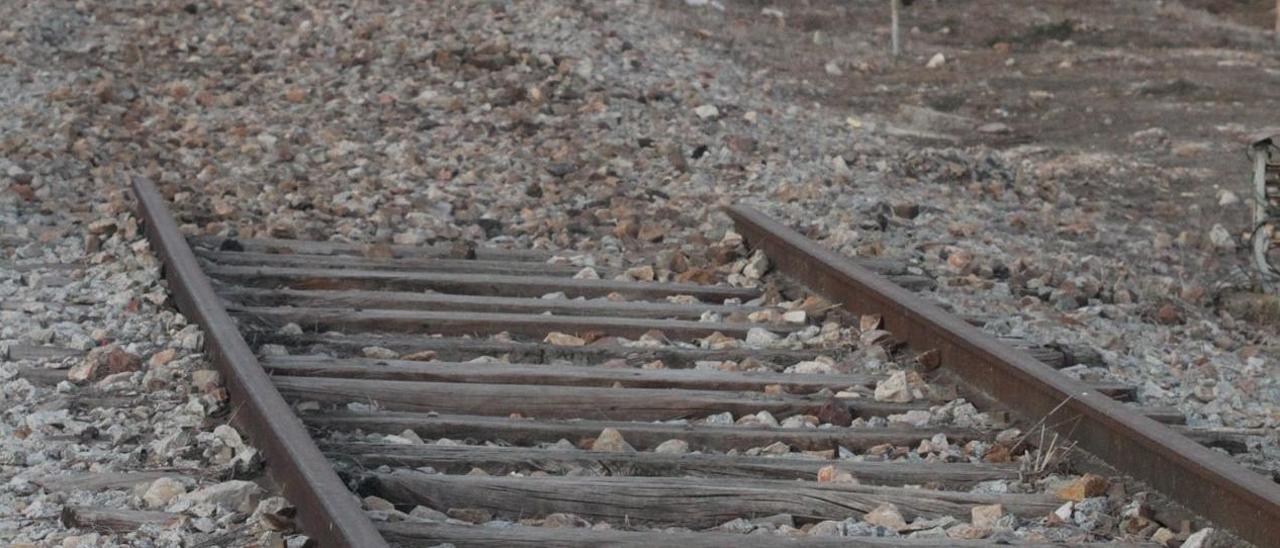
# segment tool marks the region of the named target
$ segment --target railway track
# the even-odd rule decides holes
[[[1280,540],[1280,487],[1198,442],[1229,449],[1238,439],[1177,426],[1177,414],[1126,406],[1131,387],[1076,381],[1043,364],[1067,365],[1068,357],[1011,347],[910,293],[930,282],[885,263],[852,264],[748,208],[728,210],[746,242],[719,250],[733,257],[763,252],[777,268],[759,287],[734,287],[703,276],[672,282],[628,281],[618,263],[589,269],[534,251],[445,246],[376,248],[326,242],[184,238],[155,187],[141,179],[134,186],[150,242],[160,255],[178,307],[206,330],[207,351],[225,375],[239,422],[265,454],[268,470],[295,506],[303,531],[325,546],[729,546],[922,546],[1093,543],[1149,546],[1151,535],[1174,542],[1204,528],[1264,547]]]

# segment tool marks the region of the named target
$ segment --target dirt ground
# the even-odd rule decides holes
[[[1246,207],[1218,207],[1223,189],[1245,197],[1250,184],[1245,148],[1252,133],[1280,126],[1280,55],[1269,29],[1275,23],[1271,0],[1198,0],[1190,2],[1089,2],[1050,0],[1031,2],[919,0],[904,8],[902,18],[904,55],[896,61],[888,55],[889,33],[887,2],[816,0],[802,2],[724,1],[725,11],[705,10],[697,18],[679,2],[667,2],[672,25],[729,52],[747,67],[772,73],[776,94],[805,98],[831,108],[890,117],[920,133],[922,145],[988,146],[994,148],[1045,147],[1041,157],[1047,165],[1065,157],[1092,160],[1097,169],[1065,173],[1060,182],[1105,215],[1118,216],[1135,225],[1162,224],[1177,234],[1203,235],[1219,222],[1239,237],[1250,223]],[[1201,266],[1227,277],[1247,264],[1241,255]],[[927,62],[940,52],[947,60],[938,68],[927,68]],[[980,132],[975,127],[999,123]],[[1103,244],[1095,252],[1109,253]]]
[[[0,1],[0,357],[30,344],[80,352],[118,344],[132,370],[82,385],[28,382],[19,367],[55,379],[81,359],[19,358],[0,364],[0,542],[69,546],[202,544],[298,546],[307,539],[279,527],[284,500],[239,482],[261,463],[254,448],[222,422],[229,408],[218,383],[209,381],[198,331],[174,311],[124,187],[136,176],[160,185],[187,233],[413,245],[460,241],[614,257],[672,276],[679,251],[684,273],[710,265],[706,244],[731,238],[720,205],[753,204],[843,256],[898,260],[939,282],[925,297],[984,323],[989,333],[1035,345],[1086,346],[1102,354],[1097,362],[1064,369],[1068,374],[1135,386],[1142,405],[1179,408],[1193,427],[1250,429],[1247,451],[1233,456],[1243,465],[1280,480],[1280,325],[1254,325],[1224,313],[1222,296],[1247,286],[1247,136],[1280,125],[1276,106],[1280,69],[1271,0],[914,0],[902,11],[905,55],[890,59],[887,0],[438,0],[431,2],[205,0],[172,3]],[[108,536],[60,525],[59,515],[70,504],[173,511],[191,518],[183,528]],[[129,489],[65,494],[39,487],[33,479],[91,468],[99,473],[183,472],[161,483],[153,504]],[[259,502],[254,512],[193,510],[214,479]],[[71,407],[75,392],[120,394],[120,407]]]

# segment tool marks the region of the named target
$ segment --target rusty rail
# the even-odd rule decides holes
[[[857,313],[881,314],[895,336],[919,349],[938,349],[942,363],[970,386],[1032,419],[1046,417],[1045,424],[1062,424],[1059,433],[1078,443],[1080,448],[1150,486],[1257,546],[1275,546],[1280,538],[1280,486],[1243,468],[1227,457],[1198,444],[1163,425],[1134,412],[1080,383],[1047,367],[1023,351],[1005,345],[949,313],[819,245],[752,208],[737,205],[726,210],[745,239],[755,248],[764,250],[780,270],[815,291]]]
[[[386,368],[373,373],[362,360],[267,360],[273,371],[299,374],[270,377],[246,342],[203,269],[167,209],[164,199],[151,183],[140,178],[132,184],[150,243],[160,256],[178,308],[206,331],[206,351],[225,376],[237,411],[234,417],[267,456],[268,472],[297,507],[302,530],[325,546],[379,547],[388,545],[285,400],[285,396],[337,402],[375,400],[398,412],[355,417],[374,430],[401,431],[409,425],[428,434],[524,439],[577,438],[608,428],[622,428],[637,443],[652,445],[677,436],[671,431],[640,432],[632,421],[582,424],[553,420],[607,407],[631,420],[648,417],[652,397],[664,396],[667,412],[682,416],[729,409],[775,407],[780,413],[805,412],[824,402],[801,395],[745,399],[736,393],[745,381],[753,387],[764,381],[726,373],[703,378],[674,372],[646,373],[648,385],[616,390],[616,371],[551,367],[504,368],[500,378],[481,367],[460,369],[431,363],[397,362],[393,377]],[[1280,535],[1280,487],[1164,426],[1131,411],[1084,384],[1064,376],[1024,352],[1011,348],[875,273],[834,254],[753,209],[737,206],[728,210],[749,243],[766,253],[782,272],[854,312],[881,314],[894,337],[920,350],[937,349],[940,363],[978,395],[1000,402],[1032,420],[1042,418],[1081,448],[1249,541],[1270,547]],[[363,478],[362,486],[387,494],[401,505],[462,506],[483,503],[503,514],[524,516],[528,509],[521,501],[491,494],[507,491],[510,484],[542,493],[579,484],[503,478],[484,480],[457,475],[382,474]],[[366,271],[330,268],[320,277],[302,260],[297,267],[275,267],[273,280],[241,276],[247,284],[342,288],[358,282],[389,295],[406,284],[455,283],[454,277],[416,273],[417,268]],[[397,326],[420,332],[497,333],[529,319],[527,309],[504,313],[457,312],[472,323],[445,330],[424,313],[393,310],[332,321],[367,321],[375,331]],[[456,290],[538,295],[547,287],[597,292],[603,282],[523,275],[528,267],[467,264],[449,266],[463,271],[483,267],[487,288],[451,287]],[[641,304],[612,305],[623,320],[566,314],[576,332],[607,324],[616,328],[651,327],[652,320],[629,318]],[[714,431],[704,426],[700,441],[723,448],[780,436],[783,432],[762,431],[750,439],[730,440],[746,430]],[[670,463],[641,455],[673,476],[603,482],[610,485],[671,486],[686,481]],[[413,350],[463,354],[465,339],[411,338]],[[665,511],[651,499],[644,504],[655,522],[694,523],[688,513]],[[635,282],[622,288],[654,298],[689,287]],[[607,502],[630,518],[636,508],[623,492]],[[468,543],[471,535],[489,536],[482,526],[444,537]],[[883,415],[905,407],[871,409],[866,401],[847,409]],[[409,528],[436,541],[446,532],[418,524]],[[718,455],[707,465],[744,466],[750,464]],[[743,493],[725,512],[755,508]],[[210,265],[209,275],[228,277],[240,270]],[[568,535],[564,545],[592,545],[590,538]],[[420,457],[447,465],[452,457],[438,452]],[[305,291],[276,288],[285,303]],[[515,534],[526,541],[545,533],[535,528]],[[533,340],[552,324],[526,328]],[[537,419],[513,421],[509,413],[532,413]],[[499,464],[512,456],[500,451],[486,457]],[[315,315],[326,309],[302,306],[297,313]],[[524,302],[510,298],[486,304],[508,306]],[[347,295],[355,300],[372,298],[364,290]],[[352,260],[339,258],[325,264],[346,267]],[[496,399],[511,407],[476,403]],[[542,509],[564,511],[560,501]],[[1022,510],[1034,514],[1044,510],[1033,505]],[[426,348],[425,340],[446,345]],[[806,477],[812,470],[788,471]],[[708,545],[719,541],[699,536]]]
[[[304,532],[325,546],[365,548],[386,547],[387,543],[361,509],[354,495],[347,489],[271,381],[225,310],[168,210],[164,199],[151,182],[138,177],[132,184],[149,243],[162,260],[164,274],[180,311],[205,331],[206,351],[225,378],[230,395],[237,406],[235,419],[265,455],[268,471],[287,497],[298,509],[298,519]]]

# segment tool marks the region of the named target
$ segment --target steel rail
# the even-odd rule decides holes
[[[937,349],[942,366],[951,370],[967,385],[1033,420],[1045,418],[1045,424],[1059,424],[1058,433],[1077,443],[1079,447],[1242,538],[1259,546],[1275,546],[1280,540],[1280,486],[1240,466],[1227,456],[1217,453],[1042,364],[1027,353],[1001,343],[966,322],[851,261],[832,252],[748,206],[735,206],[725,209],[751,247],[763,250],[779,270],[854,313],[880,314],[895,337],[921,350]]]
[[[163,273],[180,311],[205,331],[205,351],[224,376],[235,409],[234,418],[265,456],[268,472],[298,511],[297,517],[303,532],[324,546],[362,548],[375,548],[389,546],[362,510],[355,496],[347,489],[309,435],[306,429],[276,389],[219,300],[156,187],[145,178],[135,178],[132,185],[149,242],[162,261]]]

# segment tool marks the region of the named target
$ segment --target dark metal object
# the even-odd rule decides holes
[[[1261,285],[1265,291],[1275,292],[1280,291],[1280,266],[1271,263],[1272,253],[1280,246],[1280,242],[1276,241],[1276,235],[1280,230],[1280,149],[1276,143],[1280,140],[1274,134],[1257,137],[1252,143],[1249,151],[1253,165],[1253,219],[1254,225],[1251,235],[1251,240],[1254,262],[1260,276]]]
[[[186,241],[168,211],[164,199],[152,183],[140,178],[134,180],[133,187],[150,244],[163,261],[164,273],[180,311],[204,330],[207,353],[224,376],[232,399],[236,405],[235,418],[265,455],[269,472],[298,511],[298,519],[304,532],[324,546],[370,548],[389,546],[361,509],[354,496],[341,481],[285,401],[277,391],[218,299]]]
[[[727,209],[739,231],[754,248],[762,249],[782,272],[853,312],[881,314],[893,335],[918,349],[937,349],[942,366],[948,368],[972,387],[1033,420],[1042,419],[1084,450],[1168,496],[1238,536],[1259,546],[1274,546],[1280,537],[1280,486],[1245,469],[1226,456],[1213,451],[1055,371],[1023,351],[1006,346],[957,317],[824,248],[750,207],[738,206]]]

